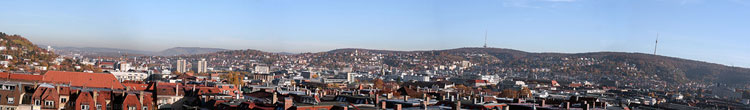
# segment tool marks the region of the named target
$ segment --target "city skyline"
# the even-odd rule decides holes
[[[353,110],[671,110],[750,110],[750,45],[744,42],[750,41],[750,12],[750,0],[473,0],[469,1],[439,0],[220,0],[214,1],[192,0],[104,0],[40,0],[36,1],[0,0],[0,97],[0,110],[31,110],[35,109],[64,110]]]
[[[573,53],[606,51],[652,53],[656,33],[660,33],[658,54],[734,66],[750,67],[750,47],[742,41],[750,40],[742,29],[750,28],[745,19],[750,19],[750,15],[741,11],[750,9],[749,1],[737,0],[706,1],[702,0],[676,0],[602,1],[580,0],[493,0],[465,2],[443,1],[379,1],[365,2],[343,1],[220,1],[209,3],[189,1],[161,1],[146,3],[135,1],[46,1],[42,2],[20,1],[2,1],[9,6],[0,7],[0,14],[11,17],[0,18],[0,30],[7,33],[24,35],[34,42],[41,44],[60,46],[121,48],[138,50],[157,51],[173,47],[206,47],[232,49],[254,49],[272,52],[319,52],[342,48],[357,48],[395,50],[434,50],[467,47],[481,47],[484,42],[484,31],[488,31],[488,46],[534,52],[552,52]]]

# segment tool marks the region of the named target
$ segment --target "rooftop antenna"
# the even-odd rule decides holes
[[[487,48],[487,29],[485,29],[484,43],[484,46],[482,47]]]
[[[656,41],[655,39],[654,53],[652,54],[656,55],[657,51],[658,42],[659,34],[657,31]]]

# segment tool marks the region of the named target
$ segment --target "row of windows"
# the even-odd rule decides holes
[[[0,85],[0,90],[12,90],[10,91],[15,90],[16,86],[14,85]]]
[[[88,105],[81,105],[81,110],[90,110],[90,106]],[[96,106],[96,110],[102,110],[102,105],[98,104]]]
[[[54,105],[54,101],[45,100],[44,106],[52,106]],[[84,110],[90,110],[90,106],[88,105],[81,105],[81,109]],[[41,105],[41,101],[39,100],[35,100],[35,103],[33,103],[37,106],[40,106]],[[102,109],[102,105],[98,104],[96,106],[96,110],[100,110]],[[136,110],[136,108],[132,106],[128,106],[128,110]],[[148,110],[148,107],[143,105],[142,110]],[[15,110],[15,108],[12,109]],[[9,103],[11,103],[10,101]],[[8,110],[7,108],[6,110]]]
[[[128,106],[127,109],[130,110],[136,110],[136,107],[134,106]],[[148,107],[146,106],[142,106],[142,109],[140,110],[148,110]]]
[[[54,101],[45,100],[45,106],[50,106],[54,105]],[[35,99],[34,104],[38,106],[41,105],[41,101],[40,100],[36,100]],[[67,98],[61,98],[60,101],[61,103],[65,103],[67,102]],[[9,97],[8,101],[10,101],[7,103],[13,103],[11,102],[13,98],[14,97]]]
[[[44,102],[44,106],[53,106],[54,105],[54,101],[45,100]],[[39,106],[41,105],[41,101],[39,100],[35,100],[34,103],[34,105]]]

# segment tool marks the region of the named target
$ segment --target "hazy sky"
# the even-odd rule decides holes
[[[62,46],[93,47],[107,47],[157,51],[173,47],[209,47],[233,49],[255,49],[273,52],[317,52],[340,48],[361,48],[403,50],[427,50],[482,46],[485,28],[488,32],[488,45],[492,47],[507,48],[533,52],[562,52],[566,53],[610,51],[652,53],[657,32],[661,33],[658,54],[745,67],[750,67],[750,0],[374,0],[370,1],[362,0],[260,0],[214,1],[163,0],[151,1],[123,0],[54,0],[48,1],[26,0],[2,0],[0,8],[0,32],[23,35],[35,43]]]

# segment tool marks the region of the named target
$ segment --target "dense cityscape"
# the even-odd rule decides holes
[[[3,71],[0,76],[3,81],[0,93],[0,107],[5,110],[50,109],[81,110],[153,110],[157,109],[246,110],[334,110],[365,109],[369,110],[386,109],[400,110],[423,109],[435,110],[444,109],[521,110],[556,110],[579,109],[638,110],[750,109],[750,94],[747,83],[742,81],[727,82],[697,79],[690,77],[691,72],[681,73],[689,75],[680,77],[677,72],[668,72],[669,68],[658,66],[651,66],[653,62],[638,62],[640,57],[646,56],[667,59],[663,56],[635,53],[602,53],[535,55],[521,51],[488,47],[425,51],[395,51],[360,49],[341,49],[325,52],[292,54],[272,53],[253,50],[223,50],[209,53],[168,56],[128,56],[127,52],[116,56],[103,56],[94,54],[57,50],[51,46],[37,46],[19,35],[0,35]],[[724,67],[734,71],[747,72],[746,68]],[[665,60],[654,60],[669,63],[672,58]],[[664,73],[655,73],[651,70],[658,70]],[[717,65],[698,63],[695,65]],[[66,53],[60,55],[54,52]]]
[[[0,0],[0,110],[750,110],[750,21],[750,0]]]

